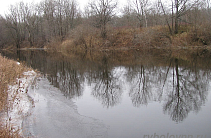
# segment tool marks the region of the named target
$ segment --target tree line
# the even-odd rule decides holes
[[[57,40],[62,41],[70,36],[73,29],[75,29],[79,26],[89,26],[99,30],[99,36],[106,40],[108,33],[108,28],[116,29],[119,28],[144,28],[156,26],[167,26],[170,35],[178,34],[181,26],[190,25],[196,29],[200,25],[211,22],[211,15],[210,0],[174,0],[166,2],[163,0],[152,1],[154,0],[130,0],[124,7],[120,9],[117,1],[113,0],[94,0],[88,3],[83,10],[81,10],[76,0],[44,0],[37,4],[20,2],[14,5],[11,5],[8,13],[0,17],[0,47],[16,46],[16,48],[20,48],[21,46],[42,47],[53,40]]]

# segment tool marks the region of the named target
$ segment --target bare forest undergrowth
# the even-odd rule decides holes
[[[198,1],[177,0],[167,3],[162,0],[155,1],[149,0],[133,0],[122,7],[119,7],[117,0],[90,0],[82,11],[76,0],[44,0],[36,4],[30,3],[20,2],[10,7],[8,13],[4,16],[0,16],[0,48],[4,49],[8,49],[12,48],[16,49],[25,48],[41,48],[45,47],[58,50],[74,50],[101,49],[119,49],[142,48],[162,48],[177,47],[200,46],[211,46],[211,22],[210,18],[211,14],[210,1],[196,0]]]
[[[56,39],[47,45],[46,47],[50,49],[54,49],[57,51],[86,50],[91,49],[103,50],[108,49],[106,50],[132,49],[137,48],[135,49],[144,48],[161,48],[168,49],[198,47],[206,47],[211,45],[211,24],[205,24],[196,29],[191,26],[181,26],[178,34],[170,35],[167,27],[158,26],[139,29],[130,28],[118,29],[112,29],[108,30],[107,36],[105,39],[101,38],[99,31],[93,28],[84,26],[80,26],[72,31],[70,36],[64,40]]]

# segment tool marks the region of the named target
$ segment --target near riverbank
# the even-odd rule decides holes
[[[31,69],[16,61],[5,58],[0,55],[0,109],[1,113],[0,132],[0,137],[10,138],[11,137],[21,137],[22,135],[22,121],[24,117],[30,114],[29,110],[33,103],[30,100],[27,93],[27,90],[29,86],[32,82],[37,74]]]

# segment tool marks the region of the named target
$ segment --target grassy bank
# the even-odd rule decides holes
[[[16,79],[19,78],[23,77],[23,72],[27,71],[30,69],[16,62],[17,61],[10,60],[0,55],[0,110],[2,115],[3,113],[8,111],[11,105],[8,102],[8,86],[11,85],[15,85],[16,83]],[[20,137],[18,131],[16,131],[16,132],[11,129],[12,127],[8,125],[7,123],[5,127],[5,123],[2,118],[3,117],[1,114],[0,130],[0,137],[10,138],[11,137]]]
[[[48,48],[52,48],[58,50],[56,51],[81,50],[96,49],[100,50],[105,49],[120,49],[143,48],[174,48],[178,47],[181,48],[185,47],[202,46],[211,46],[211,24],[204,24],[198,27],[185,25],[180,27],[179,33],[171,35],[167,27],[160,26],[144,28],[140,29],[141,28],[112,28],[108,29],[108,31],[106,39],[102,39],[99,31],[95,28],[88,26],[80,26],[71,31],[70,35],[66,39],[62,41],[58,38],[53,41],[47,45]]]

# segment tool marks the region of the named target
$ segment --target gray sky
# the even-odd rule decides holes
[[[7,13],[8,10],[10,5],[12,4],[13,5],[21,1],[28,3],[26,2],[31,3],[31,2],[35,3],[39,3],[40,1],[44,1],[42,0],[1,0],[0,5],[0,15],[5,15],[3,14]],[[91,0],[75,0],[79,3],[81,10],[84,6],[85,5]],[[122,5],[126,4],[127,2],[127,0],[118,0],[119,6]]]
[[[40,0],[1,0],[0,5],[0,14],[3,15],[6,13],[7,13],[8,10],[10,5],[14,5],[19,2],[21,1],[26,2],[32,2],[36,3],[42,1]]]

